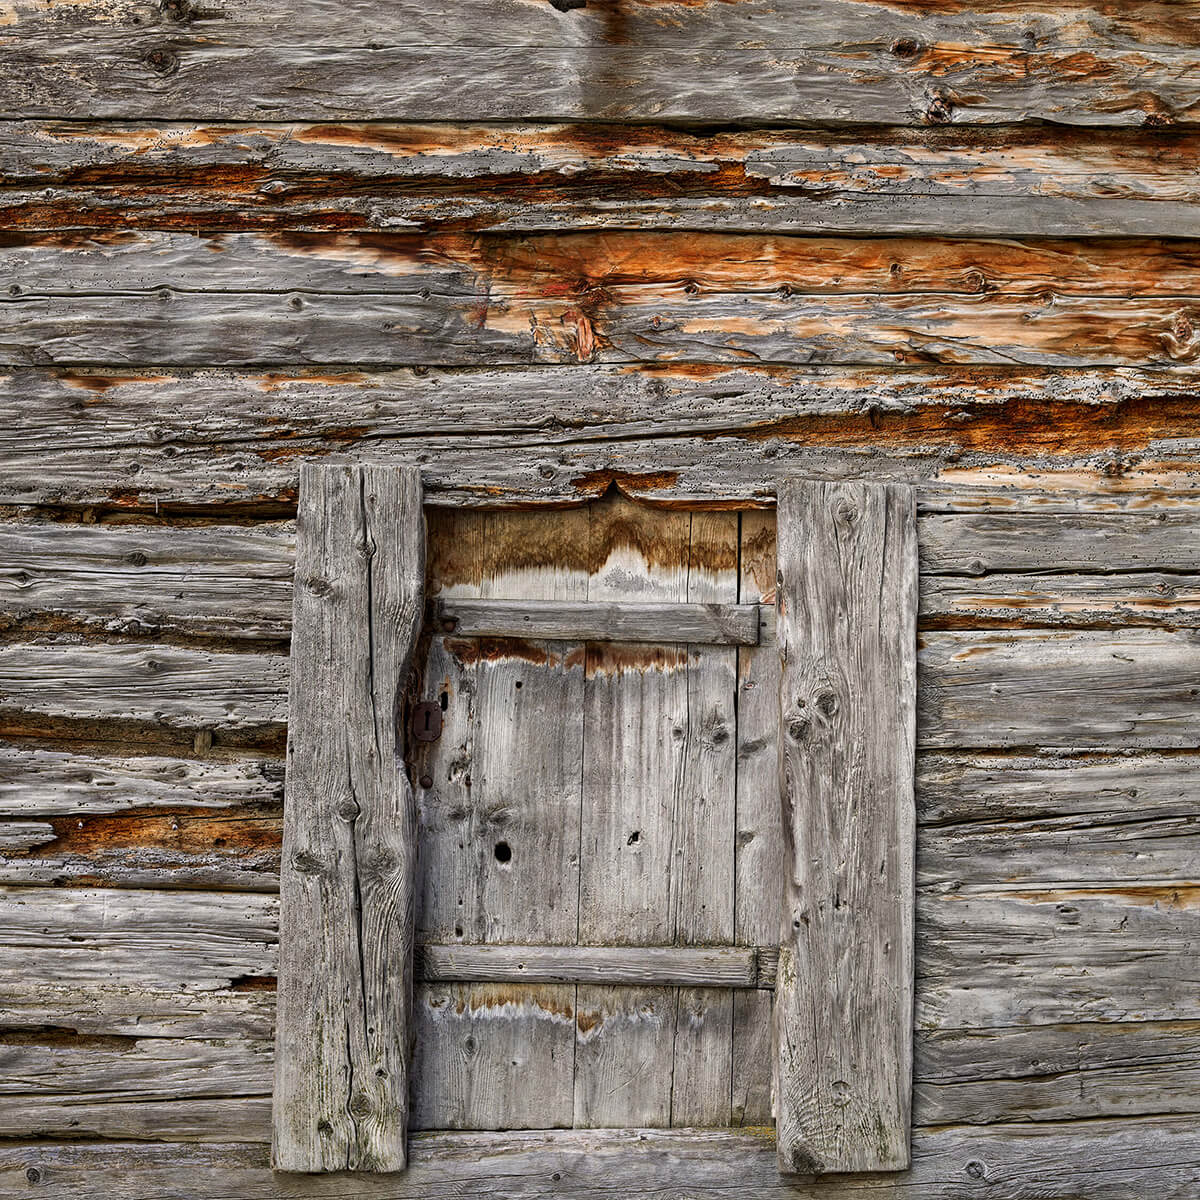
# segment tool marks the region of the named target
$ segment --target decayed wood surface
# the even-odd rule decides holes
[[[280,986],[271,1160],[279,1170],[402,1170],[406,1160],[410,1042],[413,1030],[412,966],[417,838],[415,802],[404,764],[403,701],[424,607],[425,532],[420,481],[417,471],[313,466],[305,470],[300,501],[290,682],[287,789],[281,881]]]
[[[0,394],[0,447],[6,462],[0,502],[142,510],[200,505],[282,515],[294,511],[300,460],[330,455],[421,467],[423,485],[435,504],[473,506],[577,502],[601,495],[614,483],[628,494],[670,501],[773,503],[777,474],[916,482],[924,512],[1007,510],[1053,513],[1191,509],[1200,490],[1190,444],[1195,425],[1187,393],[1198,378],[1192,368],[1032,371],[1026,368],[852,368],[660,365],[648,372],[592,363],[565,375],[561,367],[440,371],[281,370],[256,373],[170,369],[13,370]]]
[[[441,601],[434,616],[443,628],[458,635],[576,642],[599,641],[663,643],[670,641],[723,645],[755,645],[759,639],[759,606],[697,603],[562,602],[561,601],[505,599]]]
[[[568,1131],[521,1133],[439,1133],[414,1136],[411,1169],[395,1178],[332,1176],[301,1178],[271,1174],[263,1147],[241,1143],[149,1146],[134,1142],[105,1145],[8,1145],[0,1150],[0,1195],[7,1200],[28,1200],[46,1181],[66,1200],[92,1200],[99,1185],[112,1200],[176,1200],[181,1176],[193,1181],[196,1200],[217,1200],[232,1195],[261,1200],[308,1197],[333,1200],[437,1200],[451,1193],[484,1189],[512,1198],[567,1196],[595,1200],[616,1194],[649,1200],[672,1191],[702,1200],[753,1195],[775,1200],[964,1200],[1024,1200],[1032,1194],[1051,1200],[1127,1200],[1132,1195],[1157,1195],[1166,1200],[1191,1200],[1200,1184],[1200,1165],[1194,1120],[1183,1117],[1148,1120],[1111,1120],[1059,1127],[1030,1125],[993,1128],[952,1127],[919,1134],[911,1170],[897,1176],[851,1176],[840,1180],[794,1181],[778,1176],[773,1139],[762,1132],[702,1131]],[[1080,1153],[1080,1129],[1086,1130],[1087,1153]]]
[[[910,1162],[915,824],[913,790],[917,693],[916,651],[917,551],[915,500],[907,488],[784,479],[779,486],[777,579],[778,639],[780,655],[779,778],[783,810],[784,874],[780,960],[775,998],[776,1106],[780,1167],[796,1174],[904,1169]]]
[[[1075,4],[1052,17],[1033,7],[1000,4],[963,13],[940,6],[916,13],[858,0],[825,0],[799,11],[771,0],[730,8],[712,3],[691,5],[666,22],[651,3],[627,3],[614,10],[533,8],[492,0],[474,3],[450,20],[417,8],[356,5],[352,15],[312,0],[300,12],[250,4],[234,12],[165,12],[95,3],[48,11],[26,2],[13,7],[7,33],[21,47],[0,95],[11,116],[252,120],[286,115],[292,119],[702,121],[721,123],[761,120],[844,124],[1008,123],[1045,120],[1090,126],[1193,123],[1200,100],[1194,83],[1196,22],[1175,5],[1152,3],[1115,18],[1099,5]],[[89,71],[78,70],[77,45],[90,46]]]
[[[956,236],[1196,236],[1200,231],[1200,196],[1193,167],[1200,145],[1195,132],[1052,128],[907,127],[823,132],[814,129],[688,130],[657,125],[359,124],[8,121],[0,131],[0,156],[6,167],[0,214],[11,229],[127,228],[132,221],[159,229],[407,230],[449,228],[505,230],[672,228]]]
[[[0,308],[0,362],[10,365],[160,362],[167,344],[171,366],[303,363],[447,366],[645,361],[894,364],[899,361],[1060,366],[1136,366],[1195,362],[1200,351],[1200,265],[1191,242],[997,242],[911,238],[901,248],[880,239],[657,233],[554,234],[524,239],[299,233],[195,235],[149,231],[143,233],[30,235],[3,248],[0,263],[16,289]]]

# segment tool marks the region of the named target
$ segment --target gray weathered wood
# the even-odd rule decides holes
[[[525,639],[508,644],[447,634],[438,624],[432,640],[423,693],[438,703],[446,696],[442,738],[419,759],[422,810],[422,929],[445,941],[572,943],[576,940],[582,757],[583,654],[576,646]],[[434,988],[423,994],[419,1031],[430,1033],[414,1058],[414,1120],[419,1126],[495,1128],[517,1125],[569,1126],[573,1123],[574,985],[536,987],[484,977],[509,986]],[[442,595],[575,600],[586,594],[586,578],[558,561],[540,567],[530,562],[529,545],[540,546],[547,522],[541,513],[443,513],[432,528],[431,573]],[[561,514],[569,530],[586,533],[586,511]],[[450,577],[455,566],[469,581]]]
[[[5,1032],[0,1063],[0,1128],[7,1137],[97,1136],[168,1141],[182,1138],[269,1142],[273,1044],[252,1034],[221,1038],[153,1036],[76,1037],[56,1029],[48,1032]],[[1200,1022],[1097,1022],[986,1030],[956,1029],[917,1031],[915,1042],[914,1126],[919,1147],[922,1125],[1094,1119],[1197,1111],[1196,1075],[1200,1067]],[[418,988],[417,1058],[448,1035],[456,1050],[438,1084],[446,1099],[439,1101],[440,1119],[457,1125],[469,1118],[470,1079],[461,1073],[471,1057],[513,1055],[550,1077],[571,1069],[547,1055],[555,1040],[537,1036],[548,1020],[571,1024],[571,1011],[558,1005],[556,989],[530,989],[519,994],[495,986]],[[551,1120],[536,1088],[508,1093],[507,1128]],[[476,1037],[472,1054],[463,1047],[464,1023],[491,1012],[488,1037]],[[413,1126],[423,1125],[423,1093],[414,1095]]]
[[[301,487],[294,608],[284,843],[281,877],[280,986],[274,1107],[273,1163],[279,1170],[401,1170],[404,1166],[409,1094],[409,1045],[413,1027],[412,964],[417,823],[414,799],[402,757],[405,738],[398,726],[424,605],[425,535],[420,478],[415,470],[306,466]]]
[[[659,499],[772,504],[778,473],[915,482],[923,511],[970,511],[995,507],[1048,513],[1193,510],[1200,501],[1189,449],[1170,450],[1191,434],[1190,416],[1179,413],[1179,393],[1197,385],[1194,368],[1042,371],[1016,368],[775,368],[740,366],[694,370],[663,364],[650,374],[606,366],[472,371],[138,371],[122,366],[93,371],[13,370],[0,394],[0,451],[6,460],[0,502],[20,504],[95,504],[154,511],[158,505],[214,505],[273,511],[295,504],[299,457],[335,454],[421,468],[426,491],[440,504],[464,506],[575,502],[600,495],[615,480],[627,493]],[[1006,424],[1030,409],[1068,416],[1080,439],[1046,458],[1038,447],[1011,443]],[[1110,446],[1117,436],[1139,445],[1166,438],[1153,463],[1138,463]],[[960,441],[970,427],[976,449]]]
[[[855,135],[806,129],[703,130],[593,125],[306,124],[297,122],[230,124],[8,121],[0,129],[0,154],[6,166],[6,221],[24,228],[128,227],[132,217],[156,228],[217,228],[249,224],[305,230],[406,229],[469,221],[469,228],[510,231],[554,228],[727,229],[955,236],[1196,236],[1200,231],[1200,193],[1192,166],[1200,150],[1196,134],[1108,130],[973,129],[967,126],[871,130]],[[222,174],[232,168],[261,182],[249,213],[242,190],[229,188]],[[314,193],[313,177],[343,181]],[[613,179],[622,192],[618,205],[612,202]]]
[[[778,1069],[776,1112],[781,1169],[797,1173],[904,1169],[910,1162],[915,821],[917,543],[915,502],[910,490],[898,486],[785,480],[778,486],[778,635],[781,659],[779,756],[784,838],[783,925],[775,1008]]]
[[[419,976],[429,981],[529,982],[534,983],[558,982],[650,986],[691,986],[751,989],[773,987],[778,955],[773,947],[707,946],[649,946],[443,945],[428,944],[418,947],[417,962]]]
[[[288,657],[274,653],[224,653],[167,645],[82,643],[63,639],[50,644],[11,644],[0,648],[0,708],[46,714],[77,721],[122,719],[187,729],[252,730],[285,722]]]
[[[761,1132],[647,1130],[424,1134],[413,1137],[411,1169],[403,1176],[383,1179],[334,1175],[300,1179],[271,1175],[264,1147],[242,1144],[145,1145],[138,1142],[6,1145],[0,1149],[0,1197],[26,1200],[45,1179],[64,1200],[94,1200],[98,1189],[111,1200],[177,1200],[182,1177],[195,1200],[223,1200],[231,1195],[262,1200],[430,1200],[500,1188],[512,1200],[566,1196],[578,1200],[606,1200],[615,1193],[633,1200],[652,1200],[675,1193],[699,1200],[723,1200],[750,1195],[768,1200],[952,1200],[978,1195],[993,1200],[1078,1200],[1122,1200],[1151,1194],[1164,1200],[1192,1200],[1200,1186],[1200,1156],[1194,1116],[1096,1121],[1085,1125],[1025,1124],[979,1128],[956,1126],[920,1133],[911,1170],[903,1175],[796,1181],[778,1177],[773,1139]],[[1086,1130],[1087,1153],[1080,1153],[1080,1128]]]
[[[782,5],[762,6],[736,23],[711,4],[692,7],[672,22],[573,14],[530,26],[522,11],[507,4],[479,4],[452,23],[473,32],[461,41],[442,21],[410,21],[381,7],[358,29],[344,16],[324,29],[329,3],[237,21],[178,23],[157,12],[137,21],[84,12],[76,21],[37,19],[27,8],[13,23],[23,48],[0,92],[5,111],[14,116],[255,120],[280,116],[309,121],[364,118],[425,121],[550,120],[767,121],[836,124],[997,124],[1051,120],[1062,124],[1140,126],[1150,121],[1190,124],[1196,121],[1194,25],[1161,19],[1114,26],[1102,17],[1045,25],[1036,10],[978,12],[977,23],[945,19],[941,10],[907,22],[885,6],[827,3],[792,12]],[[89,45],[89,72],[79,72],[77,45]]]
[[[650,604],[585,602],[579,603],[507,599],[440,601],[435,618],[460,636],[523,637],[538,640],[645,642],[660,643],[682,641],[698,644],[725,645],[756,645],[759,638],[759,606],[695,602]]]
[[[291,580],[295,538],[289,525],[261,525],[251,528],[167,528],[152,526],[89,526],[16,524],[0,526],[0,597],[4,602],[3,625],[32,630],[81,627],[117,634],[162,635],[212,635],[242,638],[277,638],[287,636],[291,626]]]

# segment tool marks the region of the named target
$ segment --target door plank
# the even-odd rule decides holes
[[[408,1050],[412,1027],[412,962],[417,810],[404,765],[399,716],[423,611],[425,540],[420,477],[416,469],[307,465],[302,466],[292,650],[286,808],[282,867],[279,997],[273,1141],[273,1164],[282,1171],[401,1170],[405,1167],[409,1082]]]
[[[779,1163],[784,1172],[811,1173],[907,1169],[910,1159],[913,976],[917,560],[915,502],[911,489],[892,484],[781,480],[778,495],[778,636],[781,661],[779,758],[784,840],[784,904],[775,1010],[778,1053],[777,1119]]]

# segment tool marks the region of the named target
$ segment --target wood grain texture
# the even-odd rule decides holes
[[[273,1162],[279,1170],[403,1170],[409,1098],[409,1054],[413,1028],[412,967],[417,827],[414,798],[403,761],[402,704],[424,607],[425,535],[420,478],[415,470],[312,466],[304,472],[299,512],[284,841],[281,875],[280,987],[274,1108]]]
[[[637,642],[660,643],[680,640],[692,643],[719,645],[755,645],[759,638],[759,606],[695,602],[670,604],[531,601],[491,599],[442,601],[437,607],[437,620],[452,623],[453,632],[460,635],[507,638],[524,637],[536,640]]]
[[[908,360],[985,365],[1144,366],[1195,363],[1200,345],[1200,265],[1189,241],[1062,242],[908,239],[902,240],[661,233],[552,234],[521,239],[383,235],[142,233],[32,234],[0,249],[0,268],[18,282],[0,309],[0,364],[80,364],[161,362],[165,343],[173,366],[359,363],[372,366],[635,362],[891,364]]]
[[[603,365],[513,370],[373,372],[292,368],[269,372],[108,369],[53,372],[35,368],[12,370],[0,395],[0,448],[6,463],[0,502],[22,505],[90,505],[148,513],[197,506],[281,515],[294,511],[300,460],[330,456],[420,467],[427,492],[440,505],[578,504],[615,485],[628,494],[664,501],[771,505],[778,473],[915,483],[922,511],[1022,510],[1047,513],[1188,510],[1200,496],[1190,444],[1196,430],[1187,391],[1197,383],[1193,369],[1044,371],[1015,368],[940,369],[909,363],[903,369],[668,365],[641,372]]]
[[[781,1169],[798,1174],[906,1168],[910,1161],[915,806],[917,544],[915,503],[910,490],[896,487],[786,480],[778,488],[777,630],[781,657],[779,759],[784,845],[783,925],[775,1008],[778,1073],[776,1118]]]
[[[248,528],[113,527],[28,524],[0,525],[0,597],[4,601],[3,627],[34,631],[72,630],[150,636],[216,636],[242,639],[288,637],[291,624],[291,583],[295,537],[288,524],[269,524]]]
[[[748,230],[827,233],[1004,237],[1125,236],[1195,237],[1200,231],[1200,195],[1193,168],[1200,144],[1196,132],[1159,128],[1150,136],[1140,130],[947,126],[835,130],[757,128],[695,131],[662,125],[546,124],[237,123],[8,121],[0,131],[6,185],[0,192],[0,217],[9,229],[126,229],[132,224],[170,230],[288,229],[302,231],[427,230],[468,225],[472,230],[623,229]]]
[[[506,4],[477,4],[455,27],[496,33],[449,39],[443,22],[417,46],[389,25],[375,37],[367,30],[385,20],[379,8],[347,45],[351,22],[341,18],[341,37],[324,29],[327,4],[306,4],[304,13],[229,22],[113,19],[84,12],[76,22],[17,18],[17,28],[30,30],[0,98],[12,116],[122,119],[251,120],[286,116],[299,120],[375,118],[397,121],[559,120],[721,122],[789,121],[816,124],[997,124],[1044,121],[1089,126],[1194,123],[1200,99],[1193,83],[1196,34],[1186,21],[1147,22],[1130,36],[1129,24],[1117,35],[1107,21],[1092,30],[1081,11],[1059,37],[1053,27],[1031,29],[1032,45],[1020,33],[1035,11],[1017,14],[1000,9],[978,25],[951,20],[897,21],[887,5],[827,4],[810,6],[800,20],[779,5],[761,24],[731,20],[713,4],[692,6],[671,22],[654,21],[652,5],[642,5],[643,19],[586,15],[574,37],[568,13],[544,42],[529,30],[524,13]],[[76,46],[82,38],[91,49],[90,72],[78,72]],[[638,31],[655,30],[643,45]]]
[[[413,1136],[412,1168],[404,1175],[386,1179],[335,1175],[299,1179],[271,1174],[264,1147],[252,1145],[10,1144],[0,1149],[0,1197],[23,1200],[40,1194],[43,1178],[66,1200],[92,1200],[99,1185],[112,1200],[176,1200],[181,1174],[194,1181],[195,1200],[217,1200],[234,1194],[252,1200],[351,1200],[427,1200],[502,1185],[505,1196],[524,1199],[568,1196],[596,1200],[614,1194],[648,1200],[676,1191],[701,1200],[721,1200],[751,1194],[771,1200],[950,1200],[986,1195],[991,1200],[1026,1200],[1032,1193],[1044,1200],[1127,1200],[1132,1195],[1155,1195],[1167,1200],[1191,1200],[1200,1184],[1200,1164],[1194,1118],[1095,1121],[1086,1125],[1088,1153],[1079,1154],[1080,1125],[1023,1125],[977,1128],[959,1126],[922,1132],[916,1142],[912,1170],[892,1177],[864,1176],[806,1182],[780,1178],[772,1138],[761,1132],[643,1130],[425,1134]]]
[[[751,989],[773,987],[778,957],[773,947],[696,946],[646,946],[444,945],[427,944],[417,948],[418,975],[429,981],[468,981],[506,983],[525,981],[533,983],[563,982],[614,985],[691,986]]]

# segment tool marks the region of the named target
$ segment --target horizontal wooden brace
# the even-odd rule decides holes
[[[694,603],[667,603],[647,604],[485,599],[456,599],[437,602],[436,619],[443,631],[468,636],[516,637],[545,640],[756,645],[759,640],[759,604],[733,605]]]
[[[551,983],[580,983],[618,985],[709,987],[747,989],[774,987],[778,958],[778,947],[713,946],[709,947],[633,947],[427,944],[416,947],[416,975],[425,982]]]

